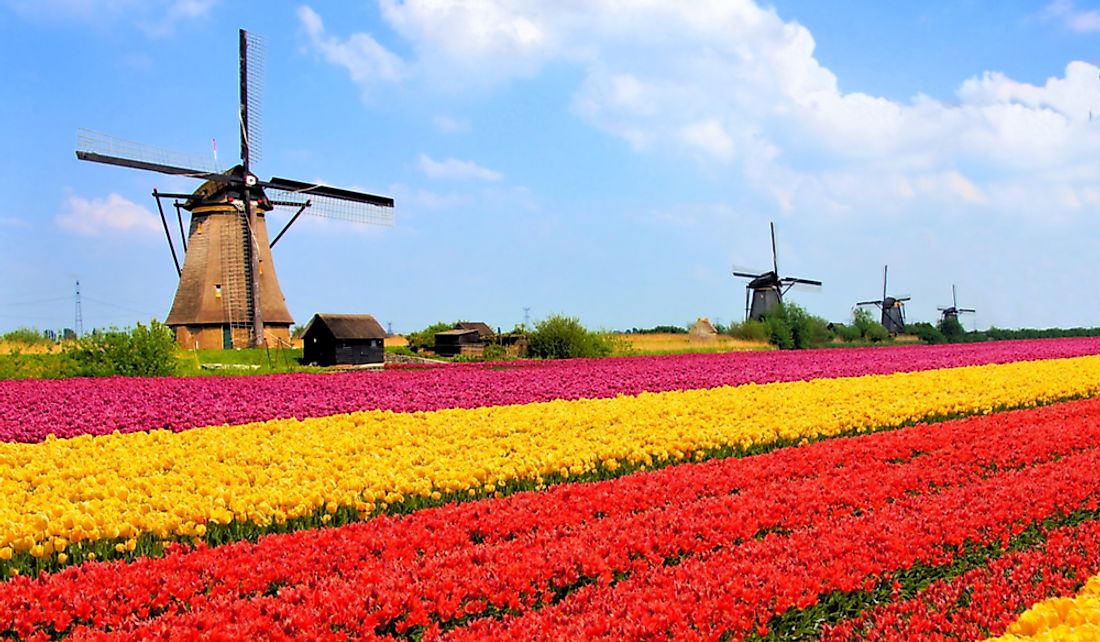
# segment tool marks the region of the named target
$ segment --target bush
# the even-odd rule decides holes
[[[536,324],[533,332],[528,335],[528,352],[530,356],[549,359],[609,356],[612,351],[612,346],[602,335],[587,330],[577,318],[560,315],[553,315]]]
[[[53,343],[43,332],[33,328],[23,327],[10,331],[0,336],[3,341],[10,343],[16,343],[30,345]]]
[[[863,308],[857,307],[853,309],[853,322],[852,326],[856,331],[858,338],[873,342],[880,342],[890,339],[889,331],[879,322],[875,320],[871,312]]]
[[[82,338],[64,351],[71,364],[74,376],[165,376],[175,374],[177,367],[177,347],[173,331],[153,318],[148,326],[139,323],[131,330],[110,329],[105,331],[96,331]]]
[[[770,337],[770,333],[769,328],[766,322],[760,321],[747,320],[742,322],[732,322],[726,332],[729,335],[742,340],[751,341],[768,341]]]
[[[434,334],[454,329],[458,323],[453,323],[437,322],[419,331],[407,334],[406,339],[408,348],[414,352],[419,352],[423,350],[434,350],[435,341]]]
[[[942,319],[938,324],[937,327],[944,337],[950,342],[958,341],[962,339],[966,333],[964,328],[957,318],[950,317]]]
[[[822,345],[829,340],[829,332],[827,323],[821,318],[811,315],[800,306],[792,303],[780,303],[763,318],[768,330],[769,341],[781,349],[804,349]]]
[[[934,344],[945,343],[947,339],[938,328],[927,322],[920,322],[918,323],[910,324],[906,326],[906,334],[915,335],[924,343]]]

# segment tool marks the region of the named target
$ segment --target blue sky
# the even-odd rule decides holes
[[[1083,0],[907,3],[726,0],[546,3],[533,0],[421,0],[312,4],[271,2],[263,12],[219,0],[0,0],[0,60],[5,86],[0,108],[0,191],[0,330],[73,326],[73,282],[80,279],[85,329],[165,317],[175,291],[175,273],[150,192],[194,189],[189,180],[81,162],[73,154],[78,127],[192,154],[208,156],[215,138],[223,166],[236,154],[236,29],[245,28],[265,37],[264,158],[256,173],[320,181],[395,197],[395,226],[375,227],[303,218],[276,247],[273,258],[290,310],[300,324],[318,311],[371,313],[400,333],[440,320],[473,319],[504,327],[557,312],[577,316],[589,326],[611,329],[687,323],[702,315],[725,323],[743,316],[744,282],[730,276],[731,266],[768,266],[768,221],[777,222],[780,272],[825,281],[820,293],[793,293],[793,299],[828,320],[846,321],[855,301],[879,296],[883,263],[890,265],[892,294],[910,294],[909,321],[935,320],[956,282],[961,305],[978,308],[967,327],[1100,326],[1097,255],[1100,218],[1100,4]]]

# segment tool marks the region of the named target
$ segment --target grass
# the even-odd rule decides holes
[[[687,334],[660,333],[648,334],[633,334],[611,334],[615,348],[614,355],[710,353],[719,353],[739,351],[770,350],[775,348],[765,342],[749,341],[721,335],[710,338],[697,338]]]

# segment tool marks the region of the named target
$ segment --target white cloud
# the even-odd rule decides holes
[[[531,76],[552,65],[569,65],[582,72],[569,103],[573,114],[596,129],[620,139],[641,153],[681,153],[718,167],[731,164],[782,210],[842,215],[861,209],[896,210],[898,198],[906,203],[962,203],[1009,215],[1040,204],[1035,196],[1021,200],[1021,193],[1041,194],[1071,209],[1088,207],[1087,191],[1096,185],[1095,159],[1100,153],[1100,128],[1088,116],[1100,108],[1100,68],[1087,62],[1069,61],[1063,74],[1033,85],[992,70],[963,79],[952,102],[918,94],[905,102],[841,89],[835,74],[815,58],[815,41],[808,29],[751,0],[702,0],[680,3],[637,0],[627,9],[620,0],[549,4],[535,0],[380,0],[384,21],[408,43],[409,58],[400,62],[403,80],[422,84],[430,91],[483,90],[512,79]],[[1090,29],[1092,14],[1062,0],[1046,10],[1081,31]],[[426,173],[478,174],[460,160],[445,170],[426,156],[420,163]],[[367,64],[351,75],[359,83],[385,77]],[[371,35],[354,33],[341,43],[348,44]],[[312,20],[313,10],[303,10],[303,21]]]
[[[42,22],[65,21],[100,23],[122,20],[131,20],[148,35],[156,37],[170,34],[178,22],[206,17],[219,0],[3,0],[6,5],[25,18]]]
[[[55,218],[58,225],[68,231],[84,236],[99,237],[121,232],[127,233],[154,234],[162,228],[154,213],[114,192],[104,198],[87,199],[76,196],[70,196],[66,199],[62,213]]]
[[[433,122],[436,129],[442,133],[449,134],[454,134],[467,133],[471,130],[471,126],[468,120],[442,114],[434,117]]]
[[[298,17],[305,28],[313,46],[328,62],[345,68],[355,82],[364,85],[376,80],[396,81],[405,77],[405,64],[401,59],[387,50],[372,37],[363,33],[355,34],[346,40],[342,41],[327,34],[321,17],[308,6],[303,6],[298,9]]]
[[[419,165],[424,174],[432,178],[453,179],[461,180],[472,179],[491,181],[499,181],[504,177],[500,172],[483,167],[473,162],[451,158],[441,161],[436,161],[425,154],[421,154],[419,158]]]
[[[1070,30],[1079,33],[1091,33],[1100,32],[1100,10],[1094,9],[1083,10],[1077,9],[1073,0],[1054,0],[1043,10],[1043,16],[1049,19],[1057,20]]]

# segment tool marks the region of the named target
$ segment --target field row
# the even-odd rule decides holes
[[[90,552],[111,554],[104,542],[123,555],[150,542],[196,537],[215,542],[254,536],[302,519],[301,527],[366,518],[380,510],[406,510],[445,500],[542,486],[550,479],[614,477],[628,471],[710,456],[736,454],[764,446],[909,424],[920,420],[984,413],[1094,395],[1100,392],[1100,356],[907,373],[648,394],[637,396],[405,414],[376,411],[297,421],[286,420],[174,432],[158,431],[45,441],[37,444],[0,444],[0,559],[56,561],[59,553],[78,562]]]
[[[59,437],[157,429],[183,430],[209,425],[238,424],[281,418],[318,417],[371,409],[405,412],[521,404],[559,399],[607,398],[622,395],[834,377],[847,377],[1032,360],[1076,357],[1100,353],[1100,338],[1080,338],[968,344],[779,352],[760,352],[452,366],[427,370],[313,375],[299,374],[235,378],[130,378],[42,381],[0,381],[0,441],[39,442],[51,433]]]
[[[687,464],[592,484],[558,486],[545,491],[436,508],[337,528],[262,537],[261,541],[190,550],[175,547],[166,557],[85,564],[35,579],[15,577],[0,595],[0,637],[67,634],[74,639],[180,639],[207,636],[330,639],[655,639],[715,639],[731,632],[733,640],[774,630],[781,640],[796,632],[838,640],[897,622],[884,616],[843,622],[844,607],[820,615],[826,605],[869,606],[892,593],[942,590],[930,578],[967,580],[971,567],[983,568],[1011,547],[1026,547],[1032,570],[1060,551],[1061,566],[1094,575],[1100,568],[1097,504],[1100,499],[1100,399],[1089,400],[821,442],[752,457]],[[1016,615],[988,600],[979,603],[1003,629]],[[1051,580],[1032,590],[1038,600],[1068,585]],[[1067,543],[1078,547],[1076,559],[1065,553]],[[1057,534],[1076,527],[1072,540]]]

